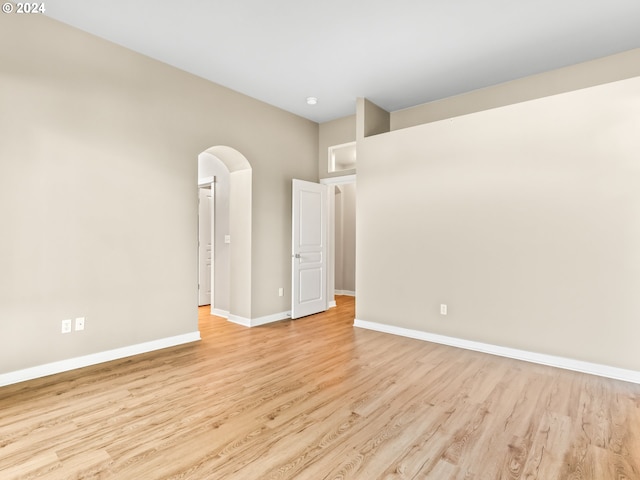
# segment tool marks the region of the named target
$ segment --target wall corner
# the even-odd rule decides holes
[[[360,140],[366,137],[383,133],[390,132],[390,113],[365,98],[358,98],[356,104],[356,139]]]

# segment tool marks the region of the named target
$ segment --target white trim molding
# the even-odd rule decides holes
[[[199,341],[201,339],[199,331],[194,332],[124,347],[50,363],[3,374],[0,374],[0,387],[21,382],[81,368],[127,357],[193,342]]]
[[[462,339],[384,324],[355,319],[354,326],[365,329],[407,337],[416,339],[490,354],[579,372],[640,384],[640,371],[631,370],[556,356],[532,352]]]
[[[212,315],[228,319],[229,317],[229,312],[225,310],[215,308],[211,308],[210,313]]]
[[[336,290],[335,293],[336,295],[340,295],[349,296],[355,297],[356,293],[355,291],[345,290]]]
[[[199,178],[198,181],[198,186],[201,187],[213,184],[214,182],[215,184],[215,176],[209,176],[207,177]]]
[[[244,317],[243,317],[236,315],[230,314],[227,316],[227,320],[233,323],[243,326],[247,327],[251,327],[251,319]]]
[[[230,322],[247,327],[254,327],[274,322],[291,318],[291,312],[287,311],[265,316],[252,319],[231,314],[227,317]]]
[[[352,174],[350,175],[344,175],[324,178],[320,179],[320,184],[331,185],[340,185],[345,184],[352,183],[356,182],[356,174]]]

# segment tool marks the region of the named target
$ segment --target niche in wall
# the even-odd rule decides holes
[[[356,167],[356,142],[350,142],[348,143],[332,146],[328,148],[328,172],[332,173],[355,169]]]

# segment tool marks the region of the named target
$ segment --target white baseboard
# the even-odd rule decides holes
[[[332,308],[337,307],[337,304],[335,300],[331,301],[329,301],[328,306],[328,308]]]
[[[355,319],[354,326],[362,328],[446,345],[534,363],[615,379],[640,384],[640,371],[630,370],[561,357],[488,344],[451,337],[389,325]]]
[[[237,315],[229,314],[227,318],[227,320],[233,323],[243,326],[247,327],[251,327],[251,319],[244,317],[239,316]]]
[[[50,375],[64,372],[80,368],[123,358],[188,343],[194,342],[200,340],[200,331],[194,332],[115,349],[50,363],[8,373],[0,374],[0,387]]]
[[[224,318],[228,318],[229,316],[229,312],[225,310],[215,308],[211,308],[210,312],[212,316],[213,315],[218,316]]]
[[[335,293],[336,295],[340,295],[351,296],[355,297],[356,293],[355,291],[345,290],[336,290]]]
[[[230,322],[238,324],[247,327],[254,327],[286,319],[290,319],[292,313],[288,311],[252,319],[231,314],[228,315],[228,319]]]

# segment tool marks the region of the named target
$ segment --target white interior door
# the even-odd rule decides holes
[[[324,311],[328,309],[326,280],[327,264],[327,186],[315,183],[293,179],[292,220],[292,308],[291,317],[296,318]]]
[[[212,299],[212,227],[213,223],[212,219],[213,207],[212,189],[210,188],[199,188],[199,292],[199,306],[208,305],[213,304]]]

